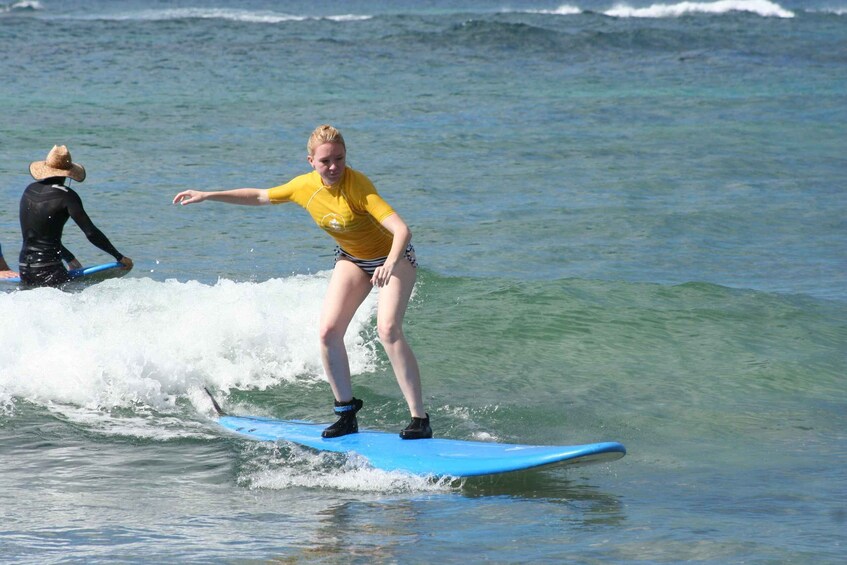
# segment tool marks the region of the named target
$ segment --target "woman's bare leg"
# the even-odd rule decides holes
[[[404,335],[402,326],[405,313],[412,293],[416,278],[416,270],[408,260],[403,259],[396,264],[389,283],[380,289],[378,300],[377,327],[379,337],[393,368],[395,376],[410,410],[412,417],[423,418],[427,416],[423,405],[420,374],[418,363]]]
[[[335,266],[324,301],[320,325],[320,338],[322,362],[336,401],[343,402],[349,401],[353,396],[349,363],[344,338],[347,329],[358,308],[366,298],[372,288],[368,275],[350,261],[338,260]]]

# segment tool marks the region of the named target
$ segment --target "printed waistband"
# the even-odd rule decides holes
[[[360,259],[350,254],[338,245],[335,250],[336,261],[341,258],[351,261],[369,275],[373,275],[375,270],[386,262],[387,257],[383,257],[372,259]],[[404,255],[409,261],[413,267],[417,268],[417,262],[414,248],[410,243],[405,250]]]

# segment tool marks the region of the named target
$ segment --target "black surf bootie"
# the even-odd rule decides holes
[[[428,412],[425,418],[412,417],[410,424],[403,430],[399,434],[401,438],[410,440],[415,439],[425,439],[432,438],[433,434],[430,424],[430,418]]]
[[[363,401],[359,399],[353,398],[347,402],[341,402],[335,401],[334,411],[339,417],[338,421],[323,430],[322,437],[327,438],[332,438],[359,432],[356,414],[363,406]]]

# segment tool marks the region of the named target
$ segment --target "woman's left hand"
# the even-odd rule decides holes
[[[387,260],[386,263],[379,267],[377,267],[371,279],[371,283],[373,286],[382,287],[389,283],[394,267],[394,263],[389,263]]]

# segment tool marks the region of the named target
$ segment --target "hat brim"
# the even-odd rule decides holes
[[[86,177],[86,172],[83,166],[73,163],[69,169],[58,169],[48,166],[46,161],[37,161],[30,164],[30,173],[35,180],[41,180],[53,177],[68,177],[78,182],[83,182]]]

